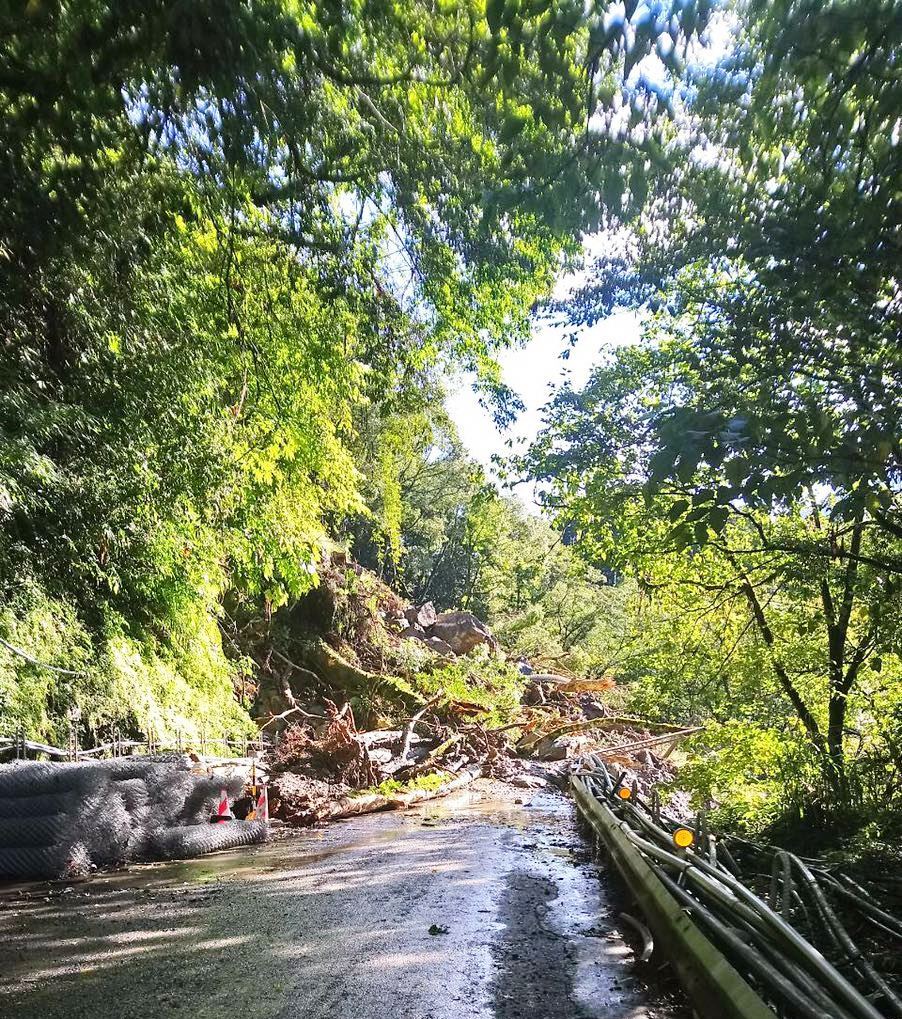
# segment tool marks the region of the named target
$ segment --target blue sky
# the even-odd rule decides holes
[[[451,385],[447,404],[448,410],[458,429],[463,444],[475,459],[490,469],[492,455],[509,453],[505,442],[511,438],[518,442],[528,442],[538,433],[542,422],[542,408],[567,379],[576,387],[584,385],[603,348],[638,341],[639,323],[635,313],[625,311],[580,332],[576,345],[570,348],[569,339],[573,327],[545,322],[535,322],[531,340],[525,347],[506,351],[500,357],[504,381],[519,394],[526,407],[511,428],[503,432],[498,430],[490,414],[480,407],[467,379],[461,378]],[[533,507],[532,491],[521,485],[516,492],[527,507]],[[567,349],[571,350],[569,358],[562,361],[560,354]]]

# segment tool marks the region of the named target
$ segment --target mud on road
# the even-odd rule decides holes
[[[618,932],[614,905],[574,826],[572,804],[554,793],[526,793],[488,782],[478,792],[409,812],[371,815],[310,832],[291,832],[266,846],[178,864],[147,865],[73,886],[0,887],[0,1015],[29,1019],[295,1019],[673,1019],[682,1014],[656,997],[636,976],[631,950]]]

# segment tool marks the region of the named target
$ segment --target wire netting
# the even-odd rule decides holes
[[[194,857],[225,848],[234,848],[266,839],[268,827],[258,822],[208,823],[225,791],[230,800],[240,795],[244,785],[241,774],[213,778],[191,772],[192,762],[186,755],[157,755],[83,763],[18,762],[0,767],[0,878],[61,878],[85,874],[98,867],[111,866],[138,859]]]
[[[162,829],[151,836],[151,844],[159,856],[169,859],[196,857],[220,850],[242,847],[266,841],[268,828],[265,822],[249,821],[232,821],[206,825],[191,825]]]

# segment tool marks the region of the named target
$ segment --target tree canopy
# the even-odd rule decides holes
[[[529,315],[584,231],[599,223],[599,182],[648,158],[605,129],[596,114],[623,100],[623,66],[651,51],[662,32],[686,41],[704,25],[707,9],[678,3],[653,34],[572,2],[352,2],[78,3],[17,2],[0,12],[0,246],[0,587],[6,645],[0,653],[0,716],[49,739],[75,704],[94,733],[117,718],[137,731],[209,724],[241,728],[242,712],[228,706],[244,665],[217,632],[221,613],[245,604],[268,615],[314,583],[322,542],[362,509],[374,485],[355,462],[367,421],[414,414],[425,406],[442,372],[469,369],[501,418],[517,405],[502,385],[493,353],[528,336]],[[375,458],[392,508],[392,429],[375,429],[387,442]]]
[[[597,265],[595,276],[571,309],[575,321],[592,321],[623,302],[648,308],[648,330],[669,373],[670,393],[642,422],[654,452],[648,476],[655,487],[689,484],[716,529],[730,500],[769,508],[814,486],[829,486],[836,495],[830,516],[848,522],[865,510],[874,521],[899,536],[900,406],[899,176],[900,21],[897,4],[788,2],[776,4],[741,2],[731,8],[737,40],[717,62],[688,69],[672,148],[684,153],[654,177],[646,208],[625,246],[612,243]]]
[[[672,102],[676,112],[667,145],[672,157],[650,178],[645,208],[628,226],[612,223],[585,286],[559,308],[576,326],[592,323],[625,305],[641,311],[642,344],[609,352],[583,391],[563,391],[547,408],[546,429],[518,467],[544,483],[547,504],[592,560],[634,574],[652,601],[679,606],[707,621],[686,658],[697,677],[650,658],[646,690],[676,696],[670,677],[680,676],[685,693],[706,691],[694,707],[724,721],[753,720],[761,734],[796,732],[829,800],[847,805],[862,774],[886,767],[888,785],[870,789],[874,807],[898,784],[900,502],[899,243],[899,13],[897,4],[749,2],[730,4],[724,15],[733,33],[723,54],[691,63]],[[752,682],[743,661],[755,663]]]

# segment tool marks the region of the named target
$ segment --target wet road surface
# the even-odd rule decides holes
[[[554,793],[523,794],[495,785],[485,791],[403,813],[376,814],[280,838],[269,845],[182,863],[147,865],[73,886],[0,887],[0,1016],[22,1019],[208,1019],[666,1019],[677,1017],[635,978],[631,952],[615,929],[616,913],[574,827],[571,803]]]

